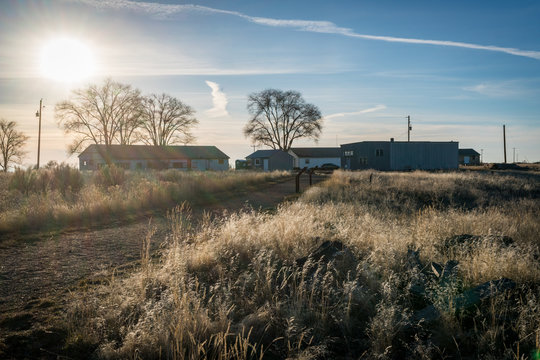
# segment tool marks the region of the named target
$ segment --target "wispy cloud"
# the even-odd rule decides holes
[[[377,106],[370,108],[353,112],[344,112],[332,114],[324,117],[327,120],[335,118],[349,116],[360,115],[364,114],[378,111],[386,109],[386,105],[377,105]]]
[[[328,21],[317,21],[290,19],[277,19],[251,16],[235,11],[222,10],[204,6],[188,4],[184,5],[170,4],[163,4],[147,2],[138,2],[127,0],[75,0],[102,9],[109,9],[128,10],[146,13],[158,17],[167,17],[178,13],[187,11],[203,13],[207,13],[229,15],[239,17],[255,23],[267,26],[292,28],[297,30],[311,32],[333,34],[362,39],[389,42],[464,48],[479,50],[498,52],[540,60],[540,51],[526,50],[517,49],[517,48],[475,44],[471,43],[442,40],[408,38],[391,36],[386,36],[363,34],[355,33],[352,29],[340,27],[333,23]]]
[[[205,112],[208,116],[213,118],[220,117],[226,117],[230,115],[227,110],[228,100],[226,94],[221,90],[219,84],[211,81],[205,81],[207,85],[211,88],[212,92],[211,91],[212,97],[213,107]]]
[[[496,98],[501,97],[537,98],[538,94],[538,85],[540,85],[540,80],[537,78],[531,78],[527,79],[522,79],[503,81],[496,81],[484,82],[462,88],[467,91],[477,93],[484,96]]]

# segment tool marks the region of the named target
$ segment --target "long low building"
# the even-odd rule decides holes
[[[385,171],[402,170],[445,170],[458,168],[458,142],[433,142],[421,141],[401,142],[390,140],[392,141],[365,141],[341,145],[342,155],[341,163],[343,168],[352,170],[369,169],[373,169]]]
[[[229,157],[215,146],[162,146],[140,145],[112,145],[92,144],[85,149],[79,156],[79,166],[80,170],[96,170],[105,165],[112,164],[123,168],[132,170],[147,169],[164,169],[171,168],[181,170],[229,170]]]

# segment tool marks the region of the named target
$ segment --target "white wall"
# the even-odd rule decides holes
[[[307,168],[312,168],[316,166],[320,167],[322,165],[327,163],[331,163],[341,167],[341,160],[340,156],[335,158],[298,158],[298,167],[300,168],[309,167]]]

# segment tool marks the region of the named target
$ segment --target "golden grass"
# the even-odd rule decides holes
[[[93,174],[89,173],[84,174],[85,185],[75,193],[68,190],[61,190],[45,186],[44,190],[34,186],[31,191],[22,192],[17,190],[9,190],[9,183],[14,174],[0,174],[0,195],[2,195],[0,202],[0,233],[28,231],[52,228],[91,226],[117,220],[130,219],[145,211],[165,210],[185,201],[195,204],[208,204],[215,194],[228,192],[288,176],[285,172],[264,173],[260,172],[184,172],[169,170],[161,172],[133,172],[125,174],[125,181],[119,185],[104,187],[103,180],[94,181],[100,173]],[[37,178],[47,178],[48,169],[27,170],[25,175]]]
[[[127,277],[113,279],[109,285],[74,296],[68,316],[71,339],[85,337],[97,347],[95,355],[99,358],[246,359],[262,357],[307,359],[343,357],[390,358],[518,358],[537,350],[540,331],[540,223],[540,190],[538,178],[472,173],[424,173],[336,172],[329,181],[306,192],[297,202],[281,206],[274,215],[246,211],[215,220],[206,219],[200,228],[194,229],[189,222],[189,211],[183,206],[170,214],[171,230],[169,241],[158,262],[150,263],[144,251],[142,269]],[[489,280],[510,278],[517,284],[515,289],[466,309],[455,308],[454,299],[464,291]],[[340,241],[348,250],[331,262],[308,259],[304,264],[296,262],[324,241]],[[429,273],[429,262],[444,263],[449,260],[459,261],[457,277],[441,280]],[[442,317],[429,322],[416,322],[414,314],[431,303]],[[478,235],[478,241],[460,246],[447,246],[447,238],[462,234]],[[407,252],[412,249],[419,252],[424,269],[411,268]],[[425,295],[420,299],[414,288],[419,282],[425,286]],[[510,246],[496,239],[507,235],[515,241]],[[72,340],[67,345],[68,350],[76,341]]]

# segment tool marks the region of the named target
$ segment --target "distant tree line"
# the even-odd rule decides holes
[[[76,138],[69,148],[70,153],[81,152],[86,145],[93,144],[111,145],[116,144],[126,145],[141,143],[157,146],[192,143],[195,139],[191,131],[198,123],[193,108],[174,97],[165,93],[159,94],[142,95],[140,90],[108,78],[100,85],[92,84],[84,88],[73,90],[70,98],[57,104],[55,108],[56,118],[60,127],[67,133],[74,134]],[[251,117],[244,128],[244,135],[256,143],[266,145],[274,149],[287,150],[291,148],[294,141],[300,138],[310,138],[317,141],[321,133],[323,120],[320,110],[315,105],[307,103],[299,92],[268,89],[248,95],[247,109]],[[16,129],[16,123],[0,119],[0,170],[7,171],[10,163],[20,164],[25,153],[23,149],[28,137]]]
[[[71,98],[57,104],[55,108],[58,124],[63,128],[65,132],[75,134],[75,139],[69,149],[70,153],[80,152],[88,144],[103,144],[108,145],[117,144],[126,145],[141,143],[159,146],[178,144],[187,144],[195,141],[191,131],[199,121],[193,116],[195,112],[192,108],[173,96],[166,94],[152,94],[144,96],[140,91],[129,85],[114,81],[109,78],[100,85],[92,84],[85,88],[73,90]]]

